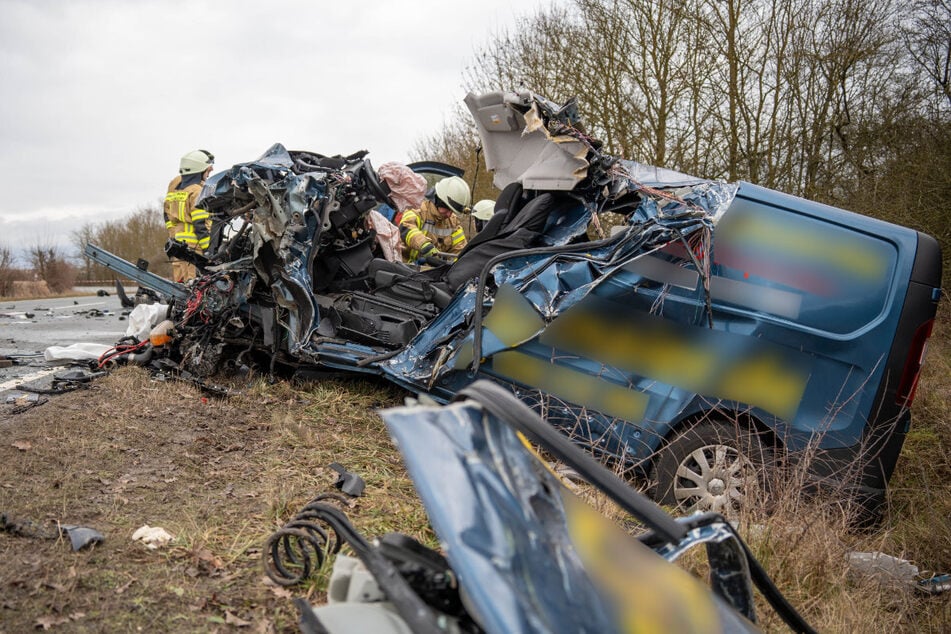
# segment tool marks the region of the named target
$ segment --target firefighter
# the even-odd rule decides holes
[[[471,202],[469,187],[462,178],[455,176],[441,179],[422,201],[419,209],[406,209],[400,221],[400,228],[405,248],[404,257],[407,262],[426,261],[439,253],[458,254],[466,245],[467,241],[462,227],[455,213],[463,214]]]
[[[201,253],[208,247],[210,240],[210,215],[205,209],[196,208],[195,204],[205,181],[212,171],[214,157],[209,151],[198,149],[185,154],[180,161],[179,175],[170,182],[164,204],[166,223],[170,239],[183,243],[191,250]],[[197,276],[196,266],[176,258],[172,258],[173,279],[177,282],[185,282]]]

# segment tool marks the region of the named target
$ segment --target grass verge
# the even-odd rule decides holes
[[[318,493],[331,491],[338,475],[327,466],[336,461],[366,479],[367,492],[346,511],[358,529],[370,538],[390,531],[405,532],[432,546],[436,542],[413,488],[375,410],[399,403],[402,393],[382,383],[339,379],[301,386],[258,381],[230,399],[210,399],[188,384],[154,382],[142,371],[126,367],[84,390],[54,398],[49,404],[0,419],[0,512],[50,528],[58,522],[91,526],[107,536],[104,545],[74,554],[64,540],[43,540],[0,533],[0,633],[57,628],[72,631],[228,631],[238,628],[256,632],[296,631],[293,595],[320,601],[326,575],[291,590],[272,585],[262,574],[260,549],[268,537]],[[879,551],[911,560],[924,570],[951,571],[951,316],[944,306],[914,409],[914,422],[892,482],[890,513],[883,525],[870,533],[849,532],[843,516],[794,494],[767,517],[755,514],[741,521],[740,530],[781,590],[819,631],[943,632],[951,621],[948,596],[927,597],[852,576],[845,559],[851,551]],[[176,537],[167,548],[153,551],[131,541],[131,533],[144,524],[163,526]],[[766,631],[785,631],[776,617],[760,605],[761,624]],[[581,489],[600,511],[627,523],[612,505]],[[696,557],[684,564],[702,573]]]

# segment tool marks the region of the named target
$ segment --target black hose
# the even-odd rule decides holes
[[[356,362],[356,367],[364,367],[370,364],[384,361],[395,356],[404,351],[401,349],[391,351],[370,357],[364,358]]]

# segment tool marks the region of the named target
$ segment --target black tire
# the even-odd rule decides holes
[[[655,476],[657,481],[654,497],[659,503],[675,507],[681,512],[710,511],[717,512],[729,517],[734,516],[742,509],[765,503],[769,473],[773,463],[773,452],[763,441],[759,432],[741,425],[719,420],[707,420],[675,435],[666,447],[660,451],[656,460]]]

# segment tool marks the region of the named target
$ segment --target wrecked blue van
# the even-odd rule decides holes
[[[691,510],[730,511],[765,491],[762,475],[777,465],[804,464],[810,481],[844,501],[858,501],[866,510],[879,508],[910,423],[910,410],[940,294],[941,254],[935,239],[919,232],[748,184],[706,180],[609,156],[583,130],[575,103],[559,105],[531,93],[495,92],[467,97],[499,195],[495,215],[453,263],[422,269],[382,258],[366,215],[391,201],[364,152],[345,157],[287,150],[277,144],[255,161],[235,166],[210,180],[200,202],[228,232],[215,237],[217,246],[206,258],[187,253],[204,275],[175,291],[170,310],[176,337],[158,356],[194,377],[249,366],[314,378],[338,372],[371,374],[444,401],[480,377],[507,387],[558,429],[618,467],[652,480],[656,499]]]

